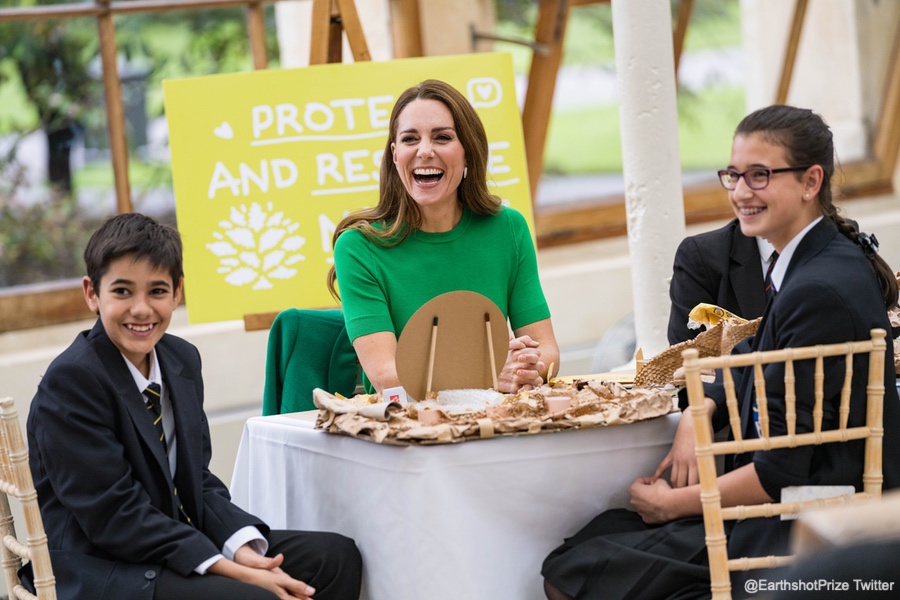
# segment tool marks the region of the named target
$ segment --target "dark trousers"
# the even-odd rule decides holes
[[[322,532],[276,531],[270,531],[267,556],[273,557],[280,553],[285,556],[281,569],[293,577],[310,585],[316,590],[314,600],[357,600],[360,593],[362,562],[360,554],[353,540],[338,534]],[[210,574],[202,575],[192,574],[186,577],[164,568],[158,577],[153,600],[273,600],[277,596],[262,588],[224,577]]]

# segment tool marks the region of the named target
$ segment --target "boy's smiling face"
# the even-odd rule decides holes
[[[101,279],[99,289],[95,289],[89,277],[84,277],[83,284],[85,298],[91,310],[99,313],[101,321],[108,336],[125,357],[134,364],[145,377],[149,376],[149,366],[148,355],[162,337],[169,325],[173,311],[179,304],[182,292],[182,281],[173,282],[169,271],[155,267],[146,259],[135,260],[128,254],[111,262]]]

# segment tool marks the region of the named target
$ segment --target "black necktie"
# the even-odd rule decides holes
[[[779,255],[777,251],[773,251],[765,276],[765,292],[768,299],[772,299],[775,295],[776,291],[773,284],[771,274]]]
[[[168,446],[166,440],[165,433],[162,421],[161,408],[161,386],[157,383],[151,382],[143,392],[147,399],[146,406],[153,420],[153,424],[156,429],[166,454],[168,457]],[[173,490],[182,520],[186,523],[191,524],[191,519],[187,514],[178,496],[177,488],[173,485]]]
[[[773,251],[770,257],[769,264],[766,271],[765,280],[765,293],[769,303],[777,293],[772,281],[771,274],[779,255],[777,251]],[[762,438],[761,428],[759,422],[758,406],[754,395],[751,407],[751,414],[757,438]]]

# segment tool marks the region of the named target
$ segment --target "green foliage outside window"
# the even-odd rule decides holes
[[[0,187],[0,287],[77,277],[83,273],[81,254],[88,237],[104,218],[116,210],[112,198],[113,174],[109,157],[96,18],[81,18],[0,23]],[[124,97],[130,70],[144,70],[138,88],[147,119],[163,116],[162,79],[251,70],[252,62],[246,28],[246,14],[243,8],[219,9],[116,16],[116,38]],[[168,197],[170,206],[156,215],[164,221],[174,222],[174,205],[171,198],[171,174],[168,161],[148,156],[133,143],[136,136],[126,107],[126,128],[129,132],[129,175],[134,205],[138,211],[149,195]],[[47,136],[50,157],[47,169],[52,178],[45,183],[29,181],[16,154],[26,136],[41,131]],[[74,136],[82,136],[93,150],[85,165],[69,177],[53,178],[54,170],[70,164],[69,148]],[[0,0],[0,8],[16,8],[63,3],[59,0]],[[267,36],[269,63],[277,68],[277,45],[274,34]],[[267,31],[275,32],[273,7],[267,9]],[[54,150],[54,139],[62,143]]]
[[[106,148],[106,119],[99,65],[99,49],[96,19],[88,18],[0,23],[0,229],[0,287],[81,275],[80,252],[89,233],[103,216],[112,213],[113,172]],[[114,19],[122,74],[130,64],[144,70],[140,91],[147,119],[163,116],[162,80],[170,78],[242,71],[252,69],[244,8],[120,15]],[[615,103],[557,111],[552,117],[545,155],[546,171],[552,174],[616,173],[622,169],[617,107]],[[714,167],[726,153],[733,125],[744,111],[742,88],[719,88],[698,93],[683,91],[679,98],[680,137],[685,169]],[[66,145],[73,135],[83,135],[93,152],[71,178],[71,191],[64,185],[29,183],[29,195],[21,194],[26,182],[13,152],[24,135],[41,131],[61,142],[57,164],[69,164]],[[566,39],[564,67],[583,66],[614,71],[611,7],[603,3],[572,9]],[[740,45],[739,0],[697,0],[684,51]],[[163,219],[174,220],[169,162],[134,145],[129,133],[129,175],[135,207],[141,211],[144,200],[165,196],[171,204]],[[497,35],[527,39],[533,36],[537,2],[533,0],[497,0]],[[517,73],[527,74],[532,51],[524,46],[497,43],[495,50],[512,52]],[[278,67],[273,6],[266,7],[269,64]],[[62,0],[0,0],[0,8],[55,4]]]

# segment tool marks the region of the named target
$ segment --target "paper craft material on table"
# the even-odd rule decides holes
[[[645,387],[655,385],[679,385],[683,384],[682,352],[689,348],[696,348],[701,358],[729,354],[735,345],[745,338],[755,334],[761,321],[761,317],[749,322],[742,319],[723,318],[713,326],[692,339],[670,346],[646,362],[640,372],[636,374],[634,381],[635,387]]]
[[[483,295],[469,291],[454,291],[437,296],[418,309],[406,324],[398,342],[396,357],[398,378],[409,396],[416,400],[424,400],[428,392],[455,389],[486,389],[495,386],[497,374],[495,370],[505,364],[509,343],[509,333],[505,318],[497,305]],[[487,338],[486,327],[487,325],[492,336]]]
[[[580,379],[586,380],[589,379],[597,379],[605,381],[615,382],[627,387],[634,383],[635,373],[633,370],[608,372],[596,374],[587,374],[558,376],[553,379],[565,382],[572,383]]]
[[[314,390],[314,402],[320,410],[315,428],[384,444],[439,444],[490,438],[495,436],[530,434],[632,423],[665,415],[675,410],[671,389],[628,389],[616,383],[597,380],[581,380],[570,384],[557,379],[552,386],[546,385],[536,390],[504,395],[484,390],[453,390],[445,393],[454,404],[446,403],[439,393],[438,400],[403,405],[385,402],[368,403],[380,397],[363,395],[348,399],[338,398],[320,389]],[[453,392],[486,392],[496,396],[477,403],[462,404]]]
[[[509,331],[501,310],[489,299],[472,291],[454,291],[437,296],[419,308],[406,324],[398,342],[396,357],[398,377],[408,396],[419,401],[403,405],[379,394],[339,397],[320,389],[314,391],[314,403],[320,410],[316,428],[385,444],[437,444],[494,437],[629,423],[665,415],[674,410],[671,388],[630,390],[617,382],[588,379],[571,381],[551,377],[555,365],[550,365],[550,381],[537,389],[507,395],[497,391],[498,366],[504,364],[508,347]]]

